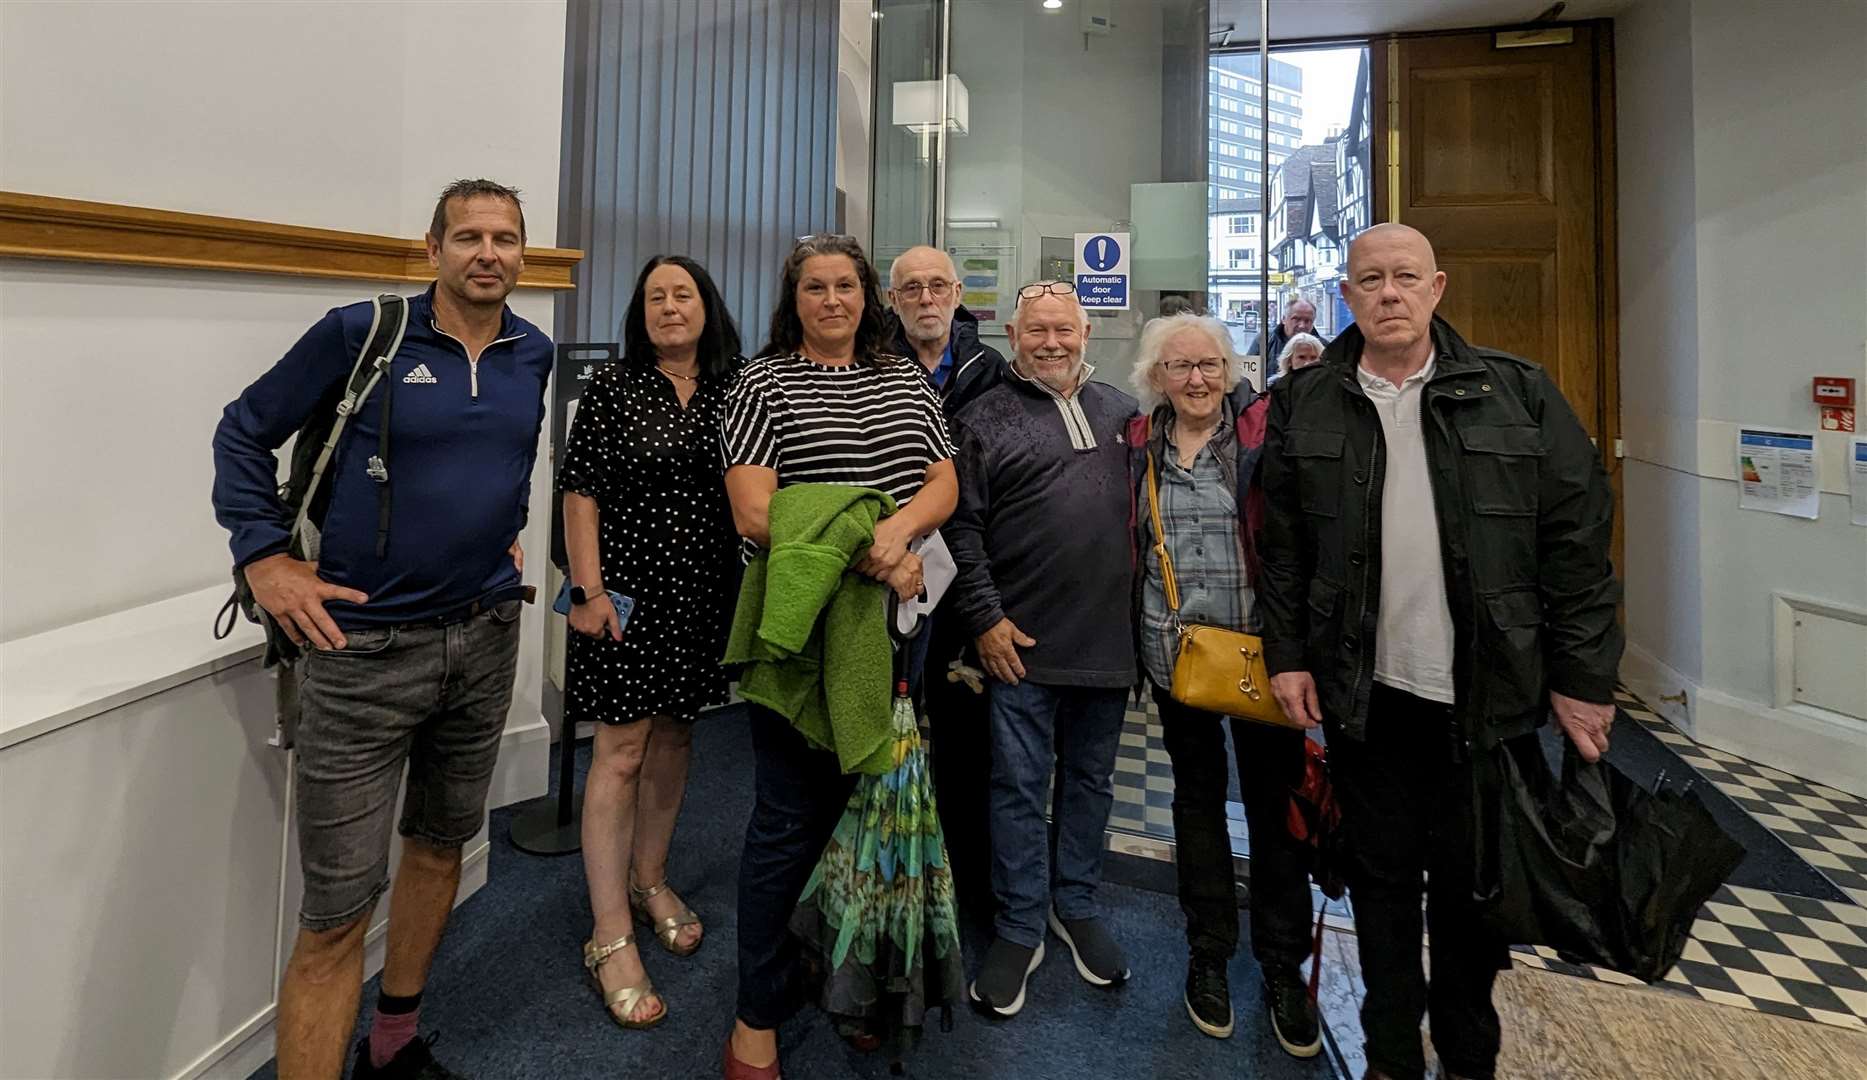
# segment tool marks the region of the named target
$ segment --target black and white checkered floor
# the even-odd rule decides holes
[[[1779,894],[1751,888],[1725,886],[1704,906],[1679,966],[1659,985],[1712,1002],[1867,1032],[1867,801],[1693,742],[1623,690],[1619,703],[1629,719],[1646,727],[1685,762],[1789,846],[1851,899],[1848,903]],[[1111,846],[1121,850],[1164,849],[1172,842],[1172,773],[1155,707],[1149,702],[1130,708],[1116,764]],[[1525,947],[1517,951],[1518,963],[1608,982],[1633,982],[1617,973],[1563,963],[1551,950]],[[1242,806],[1231,801],[1228,808],[1235,853],[1247,855]]]

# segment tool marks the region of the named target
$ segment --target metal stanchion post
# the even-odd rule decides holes
[[[560,714],[558,752],[558,790],[555,796],[547,795],[528,802],[512,822],[510,837],[515,847],[534,855],[559,855],[575,853],[581,849],[580,820],[581,798],[575,793],[575,765],[576,743],[575,732]]]
[[[581,800],[575,790],[576,730],[565,714],[562,695],[558,695],[558,789],[555,795],[547,795],[525,803],[511,824],[510,837],[515,847],[535,855],[560,855],[578,852],[581,846],[580,827]],[[571,417],[585,385],[595,375],[600,365],[617,363],[620,359],[620,343],[558,343],[553,384],[553,418],[551,448],[552,478],[552,564],[568,567],[561,502],[555,495],[557,466],[565,453]]]

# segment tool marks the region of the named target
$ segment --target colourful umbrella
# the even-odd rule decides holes
[[[839,1022],[845,1036],[862,1048],[885,1048],[897,1061],[915,1044],[929,1009],[943,1008],[943,1027],[950,1026],[951,1006],[961,998],[963,980],[954,893],[927,760],[903,668],[908,647],[896,650],[893,769],[885,774],[861,776],[832,838],[804,890],[791,926],[805,944],[814,976],[821,982],[820,1005]]]

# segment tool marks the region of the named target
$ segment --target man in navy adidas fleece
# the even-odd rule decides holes
[[[392,897],[386,965],[370,1034],[357,1048],[354,1078],[448,1076],[415,1033],[428,967],[457,893],[462,845],[478,831],[510,701],[517,656],[523,555],[519,545],[554,349],[548,337],[504,304],[523,267],[524,219],[516,190],[479,179],[452,184],[439,199],[426,243],[436,282],[410,301],[407,329],[389,372],[345,428],[322,482],[329,493],[317,562],[300,561],[287,552],[292,518],[276,494],[276,450],[319,410],[333,409],[372,327],[368,302],[332,310],[226,409],[214,438],[214,508],[258,601],[303,650],[296,745],[295,804],[305,884],[298,935],[280,992],[278,1071],[281,1080],[338,1078],[358,1008],[367,925],[388,884],[390,832],[405,764],[408,788],[399,824],[404,843]],[[372,477],[385,393],[392,395],[387,462],[389,528],[379,554],[380,481]]]

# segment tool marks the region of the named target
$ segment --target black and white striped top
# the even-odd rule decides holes
[[[780,487],[803,483],[826,483],[875,488],[888,493],[903,506],[921,489],[928,465],[952,458],[953,452],[940,403],[921,366],[909,360],[831,367],[794,355],[761,357],[748,362],[730,392],[723,421],[725,465],[753,465],[776,469]]]

